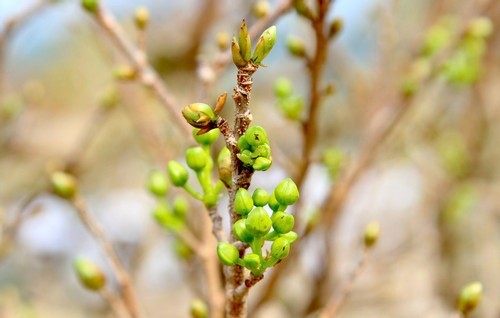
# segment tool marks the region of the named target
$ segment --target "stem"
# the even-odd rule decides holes
[[[112,293],[109,289],[105,288],[104,288],[100,290],[100,293],[102,297],[108,304],[116,317],[121,318],[129,318],[130,316],[122,300]]]

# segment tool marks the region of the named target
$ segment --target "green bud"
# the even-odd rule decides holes
[[[169,188],[167,178],[163,173],[157,170],[151,172],[148,178],[147,186],[149,191],[154,195],[158,197],[163,197],[168,194]]]
[[[113,72],[115,79],[120,80],[132,80],[136,78],[137,77],[137,73],[136,69],[129,65],[122,65],[117,67],[116,67]]]
[[[259,271],[261,266],[261,260],[259,255],[252,253],[248,254],[246,254],[243,259],[243,260],[245,267],[255,273]]]
[[[274,241],[271,246],[271,252],[270,254],[272,258],[279,260],[286,258],[288,256],[290,249],[290,243],[287,238],[280,237],[275,240]]]
[[[189,176],[187,171],[186,168],[177,162],[172,160],[168,162],[167,167],[167,171],[170,179],[173,185],[179,187],[183,187],[186,183],[188,179]]]
[[[108,87],[101,97],[100,101],[100,105],[104,108],[107,109],[111,109],[117,105],[119,103],[120,99],[119,93],[116,87],[114,86],[110,86],[112,87]]]
[[[329,29],[329,38],[331,39],[335,37],[339,34],[343,27],[343,20],[339,18],[337,18],[331,22]]]
[[[268,205],[272,210],[276,212],[279,208],[280,204],[276,199],[274,191],[269,198]]]
[[[240,48],[240,52],[243,59],[247,62],[250,60],[251,56],[251,40],[250,35],[247,28],[246,22],[247,21],[243,20],[241,26],[238,39],[238,43]]]
[[[266,158],[270,158],[271,154],[271,149],[269,145],[267,144],[263,144],[259,146],[253,151],[253,152],[251,156],[253,158],[263,157]]]
[[[271,166],[272,164],[272,160],[267,158],[261,157],[257,157],[259,158],[256,158],[254,163],[252,166],[254,170],[260,171],[264,171],[268,170]]]
[[[63,172],[56,172],[51,175],[51,181],[53,190],[56,195],[62,198],[67,199],[73,199],[77,192],[77,182],[75,178],[71,175],[67,173]]]
[[[81,3],[83,8],[89,12],[92,13],[96,13],[99,8],[99,0],[82,0]]]
[[[481,38],[485,38],[491,35],[493,31],[493,24],[491,20],[487,17],[480,17],[471,21],[467,29],[467,34],[471,36]]]
[[[210,106],[206,104],[202,103],[193,103],[183,108],[182,113],[187,122],[192,126],[198,128],[202,128],[207,127],[210,123],[216,119],[216,116]]]
[[[235,212],[243,216],[245,216],[252,210],[253,206],[253,201],[251,196],[247,190],[243,188],[239,188],[235,196],[234,205]]]
[[[195,299],[191,302],[190,307],[191,317],[194,318],[204,318],[208,317],[208,308],[205,302],[200,299]]]
[[[286,45],[291,55],[298,57],[302,57],[306,56],[306,53],[304,41],[300,38],[293,36],[289,36],[286,41]]]
[[[252,126],[247,129],[247,130],[244,135],[245,136],[245,140],[250,146],[257,147],[260,145],[270,142],[268,140],[267,134],[264,128],[260,126]]]
[[[313,14],[306,0],[294,0],[293,3],[296,10],[298,14],[303,16],[307,18],[312,18],[313,16]]]
[[[199,128],[195,128],[193,131],[193,136],[194,138],[199,144],[208,146],[214,143],[218,138],[220,134],[219,128],[213,129],[203,134],[199,135],[197,134],[200,130]]]
[[[482,296],[482,284],[479,282],[474,282],[464,287],[461,292],[458,301],[457,306],[458,310],[465,315],[469,313],[475,309],[479,304],[481,300]]]
[[[272,221],[267,212],[264,208],[260,207],[256,207],[249,213],[245,223],[247,231],[253,235],[258,237],[266,235],[269,231],[272,225]]]
[[[173,232],[177,232],[183,229],[185,225],[185,221],[177,217],[172,214],[168,205],[164,202],[159,202],[154,209],[152,214],[157,223],[164,228]]]
[[[248,166],[252,166],[254,162],[254,159],[252,159],[252,152],[251,154],[250,150],[243,150],[242,152],[237,154],[237,158],[241,161],[246,165]]]
[[[178,239],[174,241],[174,245],[173,247],[176,254],[180,259],[184,259],[185,260],[189,259],[193,256],[193,252],[189,246],[182,240]]]
[[[271,218],[272,222],[272,226],[275,231],[280,234],[285,234],[289,232],[293,229],[295,221],[293,216],[290,214],[283,212],[279,211],[275,213],[274,213]]]
[[[181,219],[185,219],[189,206],[189,202],[188,201],[185,197],[181,196],[177,196],[174,201],[173,204],[173,211],[174,215],[175,215]]]
[[[217,254],[220,260],[224,265],[231,266],[236,264],[239,258],[239,253],[236,247],[231,244],[224,242],[219,242],[217,246]]]
[[[259,207],[263,207],[264,206],[268,203],[269,199],[269,195],[266,190],[258,188],[253,193],[252,198],[255,206]]]
[[[274,193],[276,198],[280,205],[284,205],[286,206],[293,205],[299,198],[299,192],[297,187],[291,178],[287,178],[280,183],[276,188]]]
[[[329,173],[331,178],[336,178],[342,169],[343,166],[346,160],[346,156],[345,155],[340,149],[336,148],[328,148],[323,154],[323,163],[328,167]]]
[[[282,234],[279,236],[288,240],[290,244],[294,243],[297,240],[298,236],[296,232],[291,231],[285,234]]]
[[[200,147],[191,147],[193,148],[189,148],[186,152],[186,162],[189,168],[190,168],[197,172],[198,172],[204,169],[207,164],[208,160],[206,152]]]
[[[268,1],[264,0],[260,0],[256,2],[252,9],[253,14],[258,18],[262,18],[268,15],[270,9],[270,5]]]
[[[218,47],[222,50],[228,49],[230,40],[229,35],[227,32],[218,32],[216,36],[216,39]]]
[[[291,82],[286,78],[284,77],[279,77],[274,84],[274,92],[277,97],[282,98],[290,97],[293,92],[293,86]]]
[[[371,222],[366,226],[364,234],[364,243],[366,248],[371,248],[377,241],[379,236],[380,228],[379,224],[376,222]]]
[[[260,37],[256,46],[251,60],[254,64],[259,65],[269,53],[273,47],[275,43],[276,39],[276,26],[272,26],[265,30]]]
[[[241,53],[241,52],[239,44],[237,42],[236,37],[233,36],[232,40],[231,49],[232,56],[233,62],[237,67],[243,67],[247,65],[247,60],[246,62]]]
[[[97,291],[101,289],[105,286],[106,282],[106,278],[102,271],[96,264],[91,261],[87,259],[81,258],[77,258],[74,263],[74,268],[79,279],[82,285],[87,288],[93,291]]]
[[[247,219],[242,218],[234,223],[233,227],[233,231],[240,241],[247,243],[248,243],[252,242],[254,237],[247,231],[245,223]]]
[[[238,139],[237,146],[238,144],[238,149],[241,151],[250,149],[251,147],[246,140],[245,135],[243,135]]]
[[[219,177],[220,179],[226,186],[230,186],[232,183],[231,157],[231,151],[226,147],[224,147],[220,152],[217,159],[218,163],[218,167]]]
[[[292,96],[280,100],[278,103],[278,107],[282,112],[285,117],[289,119],[294,121],[298,121],[302,116],[303,111],[304,107],[304,101],[302,97],[296,96]]]
[[[136,9],[134,19],[135,24],[138,29],[143,30],[147,27],[150,21],[150,14],[149,10],[145,7],[141,6]]]

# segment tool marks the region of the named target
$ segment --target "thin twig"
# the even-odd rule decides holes
[[[120,286],[123,300],[132,317],[136,318],[141,316],[137,294],[131,282],[130,277],[111,243],[107,237],[103,229],[94,219],[88,211],[85,203],[82,198],[77,196],[71,200],[80,219],[100,245],[109,262],[113,272]]]
[[[122,299],[116,296],[112,291],[105,287],[100,290],[100,293],[102,297],[108,304],[115,315],[116,317],[121,318],[129,318],[130,316],[124,303]]]

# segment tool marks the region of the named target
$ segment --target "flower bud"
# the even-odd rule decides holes
[[[241,161],[246,165],[248,166],[252,166],[254,163],[254,159],[252,159],[252,152],[251,154],[250,150],[243,150],[243,151],[237,154],[237,158]]]
[[[264,208],[260,207],[256,207],[249,213],[245,223],[247,231],[253,235],[258,237],[266,235],[269,231],[272,225],[272,221],[267,212]]]
[[[233,230],[238,239],[243,242],[248,243],[252,242],[252,241],[254,237],[247,231],[245,223],[246,219],[243,218],[235,222],[233,226]]]
[[[251,147],[246,140],[245,135],[242,135],[238,140],[237,144],[240,151],[247,150],[251,149]]]
[[[247,28],[246,22],[247,21],[243,20],[241,26],[238,39],[238,43],[240,48],[240,52],[243,59],[247,62],[250,60],[251,56],[251,40],[250,35]]]
[[[292,83],[286,78],[284,77],[280,77],[275,81],[274,86],[274,92],[277,97],[281,98],[285,98],[291,96],[293,89]]]
[[[331,22],[329,29],[329,33],[328,35],[330,39],[331,39],[337,36],[341,31],[343,27],[343,20],[339,18],[337,18]]]
[[[131,66],[127,65],[122,65],[115,68],[113,74],[116,80],[132,80],[136,78],[137,74],[137,73],[136,69]]]
[[[165,202],[161,202],[153,209],[153,216],[157,223],[167,230],[174,232],[179,232],[184,228],[185,224],[184,220],[180,218],[173,215],[170,210],[169,206]]]
[[[120,99],[119,93],[116,87],[112,86],[107,88],[103,94],[100,99],[100,105],[105,109],[111,109],[113,108],[119,103]]]
[[[200,130],[199,128],[195,128],[193,131],[193,136],[194,138],[199,144],[208,146],[214,143],[218,138],[220,134],[219,128],[213,129],[203,134],[199,135],[197,134]]]
[[[269,142],[268,139],[267,134],[264,128],[260,126],[250,126],[243,136],[245,136],[245,140],[249,145],[253,147],[257,147],[264,144]]]
[[[458,310],[465,315],[469,313],[475,309],[479,304],[481,300],[482,296],[482,284],[478,282],[474,282],[464,287],[461,292],[458,301],[457,306]]]
[[[158,197],[163,197],[168,193],[169,189],[167,178],[162,172],[156,170],[151,172],[148,178],[147,186],[149,191],[154,195]]]
[[[145,7],[141,6],[136,9],[134,19],[135,24],[138,29],[143,30],[147,27],[150,21],[150,14],[149,10]]]
[[[252,158],[264,157],[269,159],[271,155],[271,149],[269,145],[267,144],[262,144],[255,149],[252,154]]]
[[[259,158],[256,158],[254,163],[252,166],[254,170],[260,171],[264,171],[268,170],[271,166],[272,164],[272,160],[267,158],[261,157],[257,157]]]
[[[269,2],[266,0],[260,0],[256,2],[252,9],[253,14],[258,18],[262,18],[268,15],[270,8]]]
[[[237,67],[243,67],[247,65],[247,62],[243,57],[241,53],[240,47],[235,37],[233,35],[231,46],[231,50],[233,62]]]
[[[289,232],[293,229],[294,225],[294,217],[290,214],[283,212],[279,211],[275,213],[274,213],[271,218],[272,222],[272,226],[275,231],[280,234],[285,234]]]
[[[96,264],[91,261],[87,259],[82,258],[78,258],[74,263],[74,268],[79,279],[82,285],[90,290],[97,291],[104,287],[106,282],[106,278],[102,271]]]
[[[346,160],[346,156],[345,155],[340,149],[336,148],[330,148],[326,150],[325,151],[322,156],[323,162],[328,168],[329,172],[331,178],[335,178],[339,175]]]
[[[261,264],[260,256],[256,254],[252,253],[248,254],[246,254],[243,259],[244,264],[246,268],[247,268],[253,272],[257,272],[260,270]]]
[[[281,234],[280,237],[287,239],[290,244],[294,243],[297,240],[298,236],[296,232],[291,231],[285,234]]]
[[[177,196],[174,200],[173,205],[173,214],[181,219],[185,219],[189,205],[189,203],[185,197],[181,196]]]
[[[245,216],[252,210],[253,206],[253,201],[251,196],[247,190],[243,188],[239,188],[235,196],[234,205],[235,212],[243,216]]]
[[[179,187],[183,187],[186,183],[188,179],[189,176],[187,170],[182,165],[177,162],[172,160],[167,165],[167,169],[169,177],[173,185]]]
[[[205,151],[200,147],[191,147],[193,148],[189,148],[186,152],[186,162],[189,168],[190,168],[197,172],[201,171],[207,165],[208,157]]]
[[[376,222],[372,222],[366,226],[364,234],[364,243],[366,248],[371,248],[377,241],[379,236],[380,228],[379,224]]]
[[[232,182],[231,158],[231,154],[229,149],[225,146],[220,152],[217,159],[218,163],[218,167],[219,177],[222,182],[227,186],[231,186]]]
[[[289,36],[286,41],[286,45],[291,55],[295,56],[296,57],[302,57],[306,56],[306,53],[304,41],[300,38],[293,36]]]
[[[210,106],[206,104],[202,103],[193,103],[183,108],[182,113],[187,122],[192,126],[198,128],[203,128],[208,126],[212,121],[216,119],[216,116]]]
[[[264,206],[268,203],[269,199],[269,195],[266,190],[258,188],[253,193],[252,198],[255,206],[259,207],[263,207]]]
[[[271,252],[270,254],[272,258],[279,260],[286,258],[288,256],[290,249],[290,244],[289,242],[286,238],[280,237],[275,240],[271,246]]]
[[[217,246],[217,254],[221,262],[225,265],[231,266],[236,264],[239,258],[239,253],[236,247],[231,244],[224,242],[219,242]]]
[[[99,0],[82,0],[81,3],[83,8],[89,12],[92,13],[96,13],[99,8]]]
[[[194,318],[204,318],[208,317],[208,308],[205,302],[204,302],[200,299],[194,299],[191,303],[190,307],[191,317]]]
[[[285,98],[279,101],[278,103],[278,107],[282,112],[285,117],[289,119],[294,121],[298,121],[301,117],[303,112],[304,106],[304,101],[302,97],[294,96],[290,96],[292,97]]]
[[[280,183],[276,188],[274,193],[275,197],[279,204],[287,206],[292,205],[299,199],[299,192],[297,187],[291,178],[287,178]]]
[[[276,212],[279,208],[280,204],[276,199],[274,191],[269,198],[268,205],[272,210]]]
[[[174,241],[174,245],[173,247],[176,254],[180,259],[184,259],[185,260],[189,259],[193,256],[193,252],[189,246],[182,240],[178,239]]]
[[[229,34],[226,32],[218,32],[216,36],[216,38],[217,44],[220,50],[224,50],[228,48],[229,46],[230,41]]]
[[[51,179],[52,187],[55,194],[60,197],[66,199],[72,199],[76,195],[77,189],[77,182],[75,178],[71,175],[67,173],[63,172],[56,172],[52,174]]]
[[[260,37],[256,46],[251,60],[254,64],[259,65],[269,53],[273,47],[275,43],[276,39],[276,26],[272,26],[265,30]]]
[[[294,0],[293,3],[296,10],[298,14],[303,16],[307,18],[312,18],[313,16],[313,14],[307,2],[307,0]]]
[[[481,38],[485,38],[489,36],[493,31],[493,24],[491,20],[487,17],[480,17],[471,21],[467,28],[467,34],[474,37]]]

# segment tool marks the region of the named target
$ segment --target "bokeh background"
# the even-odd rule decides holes
[[[322,238],[312,235],[301,246],[301,257],[286,272],[273,301],[251,310],[251,317],[302,317],[325,267],[333,271],[332,290],[349,272],[361,253],[360,239],[365,225],[373,219],[381,224],[381,237],[339,316],[344,317],[451,317],[460,287],[475,280],[483,283],[484,299],[474,317],[500,317],[500,125],[500,4],[496,1],[424,0],[336,0],[328,17],[343,19],[343,30],[330,46],[323,83],[335,85],[335,92],[323,99],[318,127],[319,137],[302,193],[302,218],[307,221],[322,213],[321,206],[342,170],[355,162],[379,124],[389,117],[403,96],[411,96],[410,102],[400,106],[409,108],[356,181],[331,231],[334,262],[329,263]],[[0,0],[0,280],[0,317],[109,317],[107,306],[98,296],[81,288],[71,266],[75,256],[88,256],[109,271],[103,255],[68,203],[49,193],[48,174],[70,163],[93,214],[104,227],[126,263],[150,317],[188,317],[190,299],[197,296],[197,265],[183,260],[175,253],[173,238],[162,231],[149,215],[154,203],[144,186],[148,174],[153,168],[164,169],[167,157],[181,160],[191,138],[180,133],[154,95],[134,81],[117,81],[113,73],[128,62],[75,0],[45,2],[27,18],[7,32],[9,20],[37,1]],[[212,103],[221,92],[231,92],[237,70],[231,65],[219,75],[205,97],[200,95],[199,66],[212,61],[219,51],[215,36],[220,32],[236,33],[243,17],[252,25],[258,19],[250,13],[255,1],[203,0],[103,1],[133,39],[138,36],[132,18],[137,5],[145,6],[151,10],[151,24],[147,32],[147,51],[149,60],[178,101],[179,108],[197,100]],[[302,134],[299,124],[282,116],[272,84],[280,77],[288,78],[294,85],[294,94],[307,100],[309,87],[304,62],[290,55],[285,45],[288,35],[300,36],[311,50],[315,40],[309,24],[292,10],[277,21],[278,40],[266,63],[256,74],[251,106],[255,123],[264,126],[269,133],[275,161],[269,172],[256,174],[252,186],[270,190],[301,161]],[[460,34],[477,17],[488,17],[494,31],[480,43],[477,60],[460,60]],[[425,49],[449,36],[455,43],[435,60],[455,71],[426,74]],[[120,100],[114,107],[103,107],[103,99],[117,86]],[[265,288],[265,280],[252,291],[250,301]],[[193,202],[191,214],[194,218],[203,208]],[[225,200],[218,209],[226,217]],[[231,107],[226,107],[225,114],[231,117]],[[270,1],[271,11],[278,1]],[[223,147],[220,139],[215,148]]]

